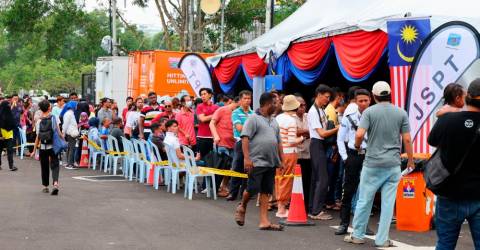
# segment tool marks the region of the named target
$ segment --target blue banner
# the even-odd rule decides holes
[[[389,42],[388,44],[389,52],[389,66],[407,66],[412,64],[415,55],[423,40],[428,36],[431,31],[429,18],[423,19],[397,20],[387,22],[387,26]]]

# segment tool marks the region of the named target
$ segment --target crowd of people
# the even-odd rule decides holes
[[[248,179],[223,177],[217,186],[219,196],[229,201],[241,200],[235,211],[235,221],[239,226],[244,226],[247,204],[255,196],[260,209],[259,229],[281,231],[283,226],[272,223],[268,217],[268,210],[276,210],[275,217],[287,219],[293,180],[292,175],[297,164],[301,165],[305,207],[311,220],[332,220],[331,210],[340,211],[341,221],[335,235],[346,235],[353,214],[353,234],[345,236],[344,240],[354,244],[362,244],[366,235],[376,235],[375,245],[383,247],[393,246],[388,234],[393,215],[397,188],[401,175],[401,151],[406,152],[408,159],[407,168],[415,169],[408,116],[406,112],[390,103],[391,91],[388,82],[377,82],[371,91],[355,86],[346,92],[321,84],[316,89],[310,108],[301,94],[288,95],[277,91],[263,93],[259,100],[259,109],[252,110],[252,92],[244,90],[235,97],[225,95],[214,97],[212,89],[204,88],[199,91],[200,99],[187,95],[164,100],[160,104],[154,91],[145,96],[126,98],[126,108],[119,111],[115,101],[105,97],[96,108],[72,92],[68,99],[58,96],[53,106],[47,99],[34,106],[28,95],[22,99],[15,95],[0,101],[0,150],[7,149],[9,167],[13,171],[17,170],[13,161],[14,148],[21,129],[26,131],[28,141],[35,142],[30,156],[39,155],[41,167],[43,192],[49,193],[49,174],[51,169],[53,184],[52,196],[59,193],[58,179],[60,166],[70,169],[78,168],[83,134],[106,150],[108,134],[118,139],[119,145],[118,151],[123,151],[122,137],[149,140],[159,148],[161,156],[166,158],[165,144],[174,149],[179,160],[185,159],[181,146],[190,147],[196,154],[196,160],[204,162],[211,152],[231,158],[231,170],[248,173]],[[465,150],[462,141],[475,137],[471,128],[479,123],[480,79],[472,83],[467,93],[461,85],[451,84],[445,88],[445,104],[436,114],[439,118],[429,138],[429,144],[441,148],[445,163],[452,169]],[[443,216],[438,222],[439,245],[450,246],[455,243],[462,221],[467,218],[472,224],[480,211],[464,213],[462,218],[448,219],[452,206],[480,207],[474,196],[478,187],[480,173],[474,168],[474,157],[470,156],[464,163],[465,167],[451,183],[464,183],[451,189],[445,188],[437,203],[437,213]],[[375,233],[367,227],[376,192],[381,192],[381,210],[379,226]],[[55,153],[52,138],[56,133],[65,139],[68,145],[65,155]],[[462,188],[463,199],[476,201],[457,204],[458,188]],[[471,224],[472,233],[478,234],[480,230]]]

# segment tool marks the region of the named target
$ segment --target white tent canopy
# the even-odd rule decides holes
[[[287,50],[291,42],[301,39],[309,40],[315,38],[350,32],[358,29],[369,31],[380,29],[386,31],[386,21],[393,18],[412,17],[431,17],[431,24],[432,30],[449,21],[465,21],[480,30],[480,2],[473,0],[360,0],[308,0],[297,11],[268,32],[235,50],[223,54],[208,58],[207,62],[214,67],[218,64],[221,58],[248,53],[256,52],[260,58],[267,58],[270,50],[278,57]]]

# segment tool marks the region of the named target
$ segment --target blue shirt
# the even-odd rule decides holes
[[[110,133],[110,129],[108,128],[106,128],[102,126],[100,130],[100,135],[107,135],[107,137]],[[107,150],[108,150],[107,144],[107,140],[106,139],[102,139],[102,144],[104,149]]]
[[[233,111],[232,114],[232,122],[233,126],[234,138],[236,138],[238,140],[240,139],[241,133],[242,131],[237,130],[236,127],[237,124],[244,125],[249,116],[251,116],[254,112],[249,107],[249,110],[246,114],[244,111],[242,107],[239,107]]]

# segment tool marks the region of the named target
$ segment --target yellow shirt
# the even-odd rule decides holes
[[[338,116],[336,110],[333,106],[334,105],[330,104],[326,107],[325,112],[327,116],[327,120],[333,121],[335,125],[339,125]]]
[[[4,139],[12,139],[13,137],[13,130],[10,130],[8,131],[4,129],[0,129],[1,137]]]

